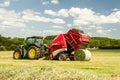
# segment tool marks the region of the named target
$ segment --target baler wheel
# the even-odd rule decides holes
[[[13,55],[13,59],[21,59],[22,57],[21,52],[19,50],[15,50],[17,51],[14,51]]]
[[[70,59],[70,60],[74,61],[74,58],[73,57],[68,59]]]
[[[58,56],[58,60],[63,61],[65,61],[67,58],[65,54],[59,54]]]

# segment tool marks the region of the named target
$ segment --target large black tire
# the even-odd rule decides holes
[[[22,59],[23,58],[21,54],[22,54],[20,50],[18,49],[14,51],[13,55],[13,59]]]
[[[67,58],[68,57],[64,54],[59,54],[58,56],[58,60],[63,61],[65,61]]]
[[[27,54],[29,59],[39,59],[40,55],[40,53],[39,48],[38,48],[35,46],[30,46],[28,50],[28,53]]]
[[[72,60],[70,61],[74,61],[74,57],[68,59]]]

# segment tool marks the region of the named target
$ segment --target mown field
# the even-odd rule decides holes
[[[39,59],[40,60],[14,60],[12,59],[12,55],[13,51],[4,51],[0,52],[0,80],[120,80],[120,50],[90,50],[92,54],[92,59],[89,61],[51,61]]]

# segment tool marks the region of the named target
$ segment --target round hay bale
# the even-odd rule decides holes
[[[80,49],[76,51],[75,50],[74,56],[74,60],[79,61],[89,61],[91,58],[91,52],[85,49]]]

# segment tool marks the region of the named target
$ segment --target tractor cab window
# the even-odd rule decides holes
[[[36,39],[36,43],[41,44],[43,44],[43,40],[41,39]]]
[[[34,39],[32,38],[30,38],[26,40],[27,45],[28,44],[30,44],[34,43]]]

